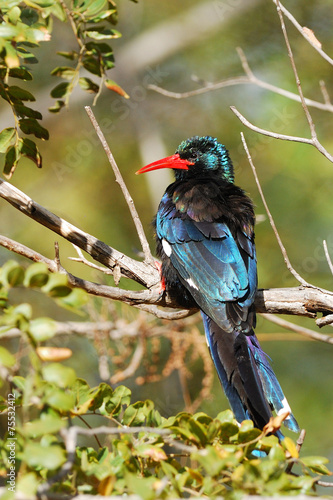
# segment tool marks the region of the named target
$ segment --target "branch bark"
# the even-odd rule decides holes
[[[6,181],[0,179],[0,196],[22,213],[27,216],[56,233],[86,252],[98,262],[111,269],[119,265],[122,275],[133,280],[149,289],[159,284],[160,279],[158,270],[152,265],[144,262],[140,262],[127,256],[87,233],[78,228],[56,215],[37,203],[24,193]]]

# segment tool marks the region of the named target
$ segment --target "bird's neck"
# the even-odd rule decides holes
[[[177,217],[188,217],[196,221],[219,222],[226,222],[233,226],[238,227],[250,224],[254,226],[254,213],[252,201],[247,197],[242,189],[232,183],[219,179],[196,178],[185,181],[176,181],[169,186],[166,192],[167,198],[177,212]]]

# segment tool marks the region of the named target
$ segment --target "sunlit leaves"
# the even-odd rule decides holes
[[[0,133],[0,152],[2,153],[6,152],[6,151],[8,147],[12,142],[15,136],[16,132],[15,128],[4,128]]]
[[[217,428],[236,423],[230,411],[222,412],[215,419],[201,412],[196,414],[181,413],[166,420],[158,414],[152,401],[139,401],[131,403],[131,391],[122,385],[114,389],[104,382],[97,387],[91,387],[82,379],[76,378],[73,370],[58,363],[51,363],[42,365],[42,378],[30,375],[25,379],[15,376],[13,380],[17,401],[22,397],[29,406],[30,401],[37,402],[39,414],[24,423],[19,430],[17,446],[27,469],[21,474],[30,481],[33,489],[43,477],[53,478],[58,494],[66,493],[69,481],[74,492],[84,491],[92,495],[135,495],[144,500],[156,500],[162,498],[183,498],[189,494],[213,499],[222,495],[228,498],[238,498],[245,494],[274,496],[281,495],[314,494],[313,487],[319,475],[331,474],[326,466],[327,459],[320,457],[293,458],[303,467],[304,472],[298,476],[286,472],[289,452],[293,449],[290,439],[282,445],[275,436],[262,436],[262,432],[257,430],[255,440],[259,448],[264,442],[267,456],[260,458],[254,457],[249,451],[250,441],[246,441],[245,434],[255,432],[252,423],[246,421],[239,426],[235,425],[234,434],[223,437],[211,436],[210,428],[214,422]],[[100,415],[101,425],[112,423],[103,427],[105,434],[110,430],[106,447],[103,434],[98,433],[98,440],[89,446],[79,446],[77,441],[66,437],[69,412],[71,416],[71,427],[77,425],[78,418],[86,420],[89,415]],[[57,472],[68,459],[63,443],[63,439],[72,446],[76,444],[73,460],[67,461],[69,469],[57,480]]]
[[[39,63],[33,51],[40,43],[49,41],[53,16],[64,22],[70,17],[74,36],[78,43],[78,50],[66,51],[59,51],[58,54],[74,65],[57,66],[50,75],[66,80],[53,88],[50,95],[57,100],[49,110],[53,113],[57,113],[68,104],[72,92],[77,85],[86,92],[94,95],[96,100],[102,88],[98,82],[80,74],[82,68],[105,81],[107,71],[114,67],[113,49],[105,41],[118,38],[122,35],[109,25],[117,23],[117,9],[114,1],[100,0],[82,0],[73,2],[65,8],[60,2],[53,0],[37,0],[24,3],[13,0],[0,3],[1,12],[0,29],[0,96],[12,109],[15,120],[15,127],[9,127],[0,133],[0,153],[4,154],[3,172],[9,180],[22,157],[28,158],[38,167],[42,167],[42,159],[36,143],[30,139],[23,138],[21,134],[32,135],[38,139],[47,140],[49,136],[48,132],[39,122],[42,118],[41,112],[25,105],[25,101],[34,101],[35,97],[29,91],[11,83],[12,78],[28,81],[32,80],[32,73],[27,69],[26,65]],[[127,98],[126,93],[115,84],[112,90]]]

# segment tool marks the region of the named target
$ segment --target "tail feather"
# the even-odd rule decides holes
[[[254,346],[254,355],[265,394],[270,405],[278,415],[288,412],[290,413],[284,422],[285,426],[292,431],[297,432],[300,430],[297,422],[291,411],[291,409],[279,383],[270,365],[266,355],[261,348],[255,334],[252,335],[251,340]]]
[[[265,354],[262,350],[253,331],[250,335],[238,331],[226,332],[210,318],[202,312],[207,342],[220,380],[235,416],[238,421],[250,418],[258,428],[263,428],[272,415],[272,409],[278,414],[291,410],[278,381]],[[284,424],[290,429],[297,432],[299,428],[295,419],[291,413]]]

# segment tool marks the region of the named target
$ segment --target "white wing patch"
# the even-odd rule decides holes
[[[187,280],[186,278],[186,281],[190,286],[191,287],[197,290],[198,290],[198,286],[193,282],[192,278],[188,278]]]
[[[286,413],[291,413],[291,409],[286,398],[284,398],[281,403],[282,403],[282,407],[277,413],[277,415],[280,415]],[[289,416],[285,419],[288,420]]]
[[[164,239],[162,239],[162,246],[165,253],[168,257],[170,257],[172,252],[172,248],[170,244]]]

